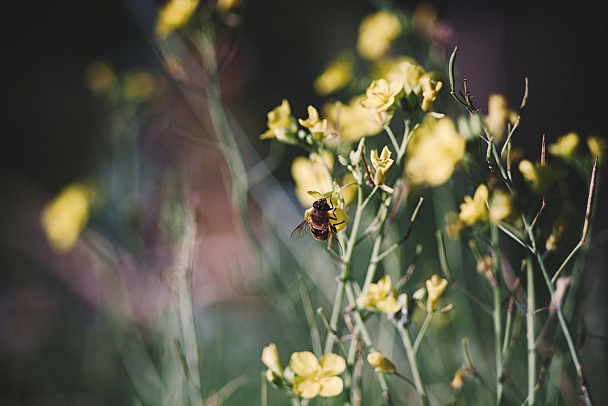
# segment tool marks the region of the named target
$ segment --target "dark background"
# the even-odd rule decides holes
[[[97,127],[97,106],[85,85],[84,72],[91,60],[105,58],[119,71],[138,66],[160,69],[160,65],[149,40],[153,26],[155,6],[152,1],[125,1],[109,0],[75,1],[25,1],[6,6],[0,14],[0,179],[2,187],[0,199],[17,199],[23,187],[38,189],[44,194],[54,194],[64,185],[94,172],[97,158],[105,152],[103,138]],[[499,92],[506,95],[512,107],[520,106],[525,76],[530,80],[530,96],[522,125],[514,142],[526,148],[530,160],[537,160],[542,133],[550,142],[570,131],[576,131],[583,138],[589,135],[607,136],[606,115],[608,109],[605,52],[608,47],[608,26],[605,13],[593,2],[556,1],[552,2],[519,1],[505,2],[468,1],[464,2],[436,1],[440,14],[454,29],[452,45],[459,45],[458,76],[468,79],[478,107],[485,109],[489,92]],[[290,100],[295,115],[303,116],[308,104],[320,105],[321,99],[313,93],[311,83],[338,50],[354,47],[358,24],[361,18],[374,10],[372,2],[344,0],[324,1],[251,0],[247,2],[238,39],[241,65],[228,96],[230,105],[239,121],[252,140],[265,130],[267,112],[286,98]],[[0,248],[0,300],[14,287],[29,279],[44,278],[60,292],[61,284],[3,244]],[[606,292],[605,239],[601,233],[592,255],[596,265],[589,275],[600,292]],[[595,233],[606,231],[606,187],[599,187]],[[64,324],[77,323],[86,318],[87,310],[73,309],[70,296],[62,302]],[[604,375],[590,376],[592,393],[597,396],[596,401],[608,398]],[[606,302],[603,295],[594,304],[601,307],[596,334],[606,336]],[[601,370],[608,364],[604,350],[602,358],[587,361]],[[13,214],[1,211],[0,230]],[[2,376],[28,371],[26,363],[21,371],[2,371]],[[277,173],[279,179],[288,180],[288,171]],[[412,8],[417,2],[400,2]]]

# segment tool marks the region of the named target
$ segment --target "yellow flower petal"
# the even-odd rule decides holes
[[[460,206],[459,218],[465,225],[470,227],[477,222],[487,219],[488,215],[488,211],[486,204],[488,197],[488,188],[482,184],[478,186],[478,187],[473,198],[469,196],[465,196],[464,201]]]
[[[271,343],[266,347],[264,347],[262,354],[261,360],[274,374],[278,376],[282,376],[283,372],[283,368],[279,357],[278,350],[275,344]]]
[[[343,390],[343,380],[339,377],[333,376],[331,377],[324,377],[320,379],[320,383],[321,387],[320,390],[319,395],[325,397],[333,397],[339,395]]]
[[[336,354],[330,353],[323,355],[319,361],[319,364],[321,368],[321,373],[325,376],[332,376],[337,375],[343,372],[346,368],[346,364],[344,358]]]
[[[391,43],[401,32],[401,24],[398,18],[394,14],[387,11],[381,11],[374,14],[366,16],[361,23],[359,29],[359,34],[357,44],[357,51],[363,57],[370,60],[376,60],[388,51]]]
[[[427,307],[429,312],[435,310],[437,302],[439,298],[443,293],[447,287],[448,282],[446,279],[440,278],[435,273],[431,278],[426,281],[426,286],[428,294]]]
[[[337,58],[328,65],[320,76],[315,79],[314,88],[317,93],[321,95],[326,95],[336,91],[342,88],[350,81],[353,76],[353,71],[354,59],[351,53],[343,52]]]
[[[166,3],[160,11],[156,25],[156,34],[160,39],[164,39],[174,30],[186,24],[198,6],[199,0],[171,0]]]
[[[321,388],[321,382],[313,380],[306,377],[296,376],[294,379],[292,390],[302,398],[309,399],[313,398],[320,394]]]
[[[314,354],[308,351],[302,351],[293,353],[290,360],[290,367],[296,375],[303,376],[309,376],[313,375],[318,374],[320,370],[320,366],[318,361]]]
[[[372,81],[372,82],[366,91],[366,99],[361,101],[361,105],[366,108],[374,109],[378,113],[385,112],[395,105],[403,88],[403,82],[399,80],[393,80],[389,82],[385,79],[380,79]]]
[[[558,138],[557,143],[548,145],[548,152],[553,155],[564,158],[568,158],[573,157],[576,152],[579,142],[579,137],[575,132],[571,132],[567,134]]]

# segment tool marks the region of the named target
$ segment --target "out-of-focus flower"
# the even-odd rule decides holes
[[[440,278],[437,274],[433,274],[431,278],[426,281],[426,286],[428,294],[427,303],[427,308],[430,313],[436,309],[437,302],[444,292],[447,287],[448,283],[447,279]]]
[[[142,102],[150,100],[158,93],[159,87],[159,81],[154,75],[147,71],[139,69],[129,72],[125,77],[123,83],[123,92],[126,99],[136,102]]]
[[[473,371],[469,368],[464,368],[458,369],[455,374],[453,379],[450,384],[455,390],[457,390],[461,388],[463,384],[465,379],[472,375],[473,375]]]
[[[512,210],[512,195],[503,191],[504,190],[497,189],[493,191],[490,201],[489,213],[489,217],[492,222],[497,223],[511,216]]]
[[[239,0],[217,0],[216,7],[217,11],[222,14],[226,14],[234,8],[240,5],[241,1]]]
[[[308,128],[310,132],[314,137],[318,139],[322,139],[327,136],[328,124],[327,119],[320,119],[317,109],[313,106],[309,105],[307,109],[309,117],[305,120],[299,118],[298,121],[303,127]]]
[[[522,160],[518,167],[528,184],[531,190],[538,195],[542,195],[552,187],[555,181],[565,175],[565,170],[557,170],[553,167],[547,164],[537,163],[533,164],[527,160]]]
[[[344,200],[339,192],[333,192],[330,197],[326,198],[329,202],[328,203],[333,209],[330,213],[332,217],[330,218],[330,222],[335,228],[336,232],[339,232],[345,229],[350,218],[343,209],[343,205],[341,204]],[[309,191],[309,195],[313,197],[316,201],[324,196],[317,192]],[[314,207],[311,207],[305,211],[304,218],[307,219],[310,215],[314,209]]]
[[[420,94],[421,89],[420,80],[426,73],[423,67],[419,65],[413,60],[411,58],[401,57],[389,62],[387,67],[387,71],[385,76],[387,80],[392,81],[397,80],[403,82],[403,90],[406,96],[412,93]]]
[[[451,176],[457,163],[465,153],[465,140],[458,134],[452,120],[447,117],[437,119],[427,114],[421,125],[415,129],[407,146],[408,157],[405,168],[405,172],[410,181],[415,185],[437,186],[446,182]]]
[[[338,55],[336,59],[329,63],[322,74],[314,80],[314,88],[317,93],[323,96],[334,92],[344,87],[353,77],[353,72],[354,58],[352,54],[348,52],[343,52]]]
[[[546,242],[546,249],[549,251],[556,251],[561,244],[563,238],[568,227],[568,222],[565,218],[561,217],[554,222],[552,229],[552,232]]]
[[[371,60],[375,60],[381,57],[389,50],[391,43],[401,32],[401,24],[396,15],[387,11],[380,11],[374,14],[366,16],[361,23],[359,27],[359,34],[357,44],[357,51],[362,57]]]
[[[291,109],[289,103],[286,99],[283,99],[281,105],[267,113],[267,122],[268,130],[258,137],[262,139],[276,138],[278,141],[289,144],[297,144],[297,139],[295,135],[298,129],[297,124],[294,117],[291,116]]]
[[[291,168],[291,174],[296,184],[295,191],[296,196],[304,207],[310,207],[316,199],[309,195],[307,191],[314,190],[324,192],[332,190],[333,186],[331,177],[327,171],[333,168],[334,161],[333,156],[329,151],[324,151],[323,158],[316,154],[311,154],[310,157],[296,157],[292,163]]]
[[[575,155],[579,142],[579,137],[577,133],[571,132],[558,138],[557,143],[548,145],[548,152],[553,155],[566,159],[571,158]]]
[[[384,146],[379,157],[376,149],[371,150],[370,154],[372,166],[373,166],[375,170],[374,177],[374,182],[377,186],[383,183],[386,177],[387,172],[394,162],[394,160],[390,158],[391,152],[386,145]]]
[[[514,124],[517,119],[517,113],[509,109],[505,97],[499,94],[490,94],[488,102],[488,115],[484,117],[484,121],[489,132],[493,138],[493,142],[498,143],[503,139],[507,122]]]
[[[356,299],[356,304],[362,307],[374,308],[384,313],[391,314],[397,313],[400,309],[397,299],[391,287],[391,279],[390,275],[384,275],[375,285],[374,283],[370,284],[364,295]]]
[[[486,204],[488,197],[488,189],[484,184],[480,184],[476,190],[474,197],[468,196],[464,196],[464,202],[460,206],[459,218],[465,225],[469,227],[479,221],[485,221],[488,217],[488,210]]]
[[[343,389],[343,382],[341,378],[337,376],[345,370],[346,366],[345,360],[341,356],[331,353],[323,355],[319,360],[309,351],[298,352],[293,353],[290,360],[290,368],[295,374],[293,382],[293,391],[302,398],[310,399],[319,395],[323,397],[331,397],[339,395]]]
[[[261,360],[268,369],[266,375],[267,380],[271,382],[275,382],[283,376],[283,367],[279,357],[278,350],[275,344],[271,343],[263,349]]]
[[[388,359],[382,356],[380,352],[376,351],[368,354],[367,359],[368,363],[374,367],[376,373],[389,374],[394,374],[396,371],[396,366]]]
[[[86,75],[87,83],[90,90],[94,93],[99,93],[101,94],[109,92],[117,82],[113,69],[109,64],[103,61],[94,61],[87,68]]]
[[[416,31],[425,36],[431,38],[433,35],[434,30],[437,23],[438,17],[437,9],[431,4],[426,2],[422,2],[416,6],[413,15],[413,24]]]
[[[422,102],[421,107],[422,111],[427,112],[431,110],[438,93],[442,87],[442,81],[432,81],[429,76],[425,76],[420,79],[419,83],[422,89]]]
[[[487,255],[477,261],[477,271],[482,275],[489,281],[492,286],[496,286],[496,280],[494,276],[493,267],[493,258],[489,255]]]
[[[81,183],[73,183],[64,188],[55,198],[44,207],[41,216],[41,226],[46,235],[50,245],[57,253],[65,253],[72,249],[85,226],[89,216],[89,210],[94,191],[91,186]]]
[[[156,34],[158,38],[162,40],[166,39],[171,32],[187,23],[199,4],[199,0],[169,0],[162,8],[159,12],[158,18],[156,24]]]
[[[361,101],[361,105],[366,108],[373,109],[378,113],[385,112],[394,106],[399,99],[399,96],[403,89],[403,82],[399,80],[393,80],[389,82],[385,79],[379,79],[373,81],[367,89],[366,92],[366,98]]]
[[[603,138],[596,136],[591,136],[586,139],[587,145],[593,157],[603,157],[604,153],[608,147],[608,142]]]
[[[334,126],[338,129],[338,121],[341,136],[343,141],[352,142],[356,142],[364,137],[376,135],[382,130],[383,126],[376,121],[374,112],[360,105],[365,96],[356,96],[346,105],[339,103],[326,104],[324,108],[324,113],[327,118],[331,120]]]

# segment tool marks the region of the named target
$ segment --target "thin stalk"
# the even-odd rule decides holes
[[[502,348],[502,302],[501,281],[502,275],[500,263],[500,255],[498,229],[493,223],[490,227],[491,233],[491,240],[493,255],[493,260],[494,274],[496,283],[493,287],[493,295],[494,309],[493,313],[494,325],[495,347],[496,367],[496,387],[497,391],[496,398],[496,405],[502,404],[503,398],[503,371]]]
[[[424,337],[429,326],[434,314],[434,312],[430,311],[432,312],[428,312],[417,336],[412,348],[414,355],[416,355],[421,344],[423,337]]]
[[[427,393],[421,379],[413,346],[409,333],[403,325],[395,321],[392,321],[398,331],[405,349],[413,379],[415,386],[423,406],[427,406],[429,405]]]
[[[536,340],[534,319],[535,309],[535,295],[533,259],[529,252],[527,255],[526,267],[527,279],[527,308],[526,317],[527,333],[528,369],[528,405],[532,406],[535,402],[536,373],[537,367]]]

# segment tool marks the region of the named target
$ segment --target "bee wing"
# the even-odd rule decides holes
[[[292,232],[290,236],[291,241],[292,240],[297,240],[310,233],[309,222],[309,220],[308,215]]]

